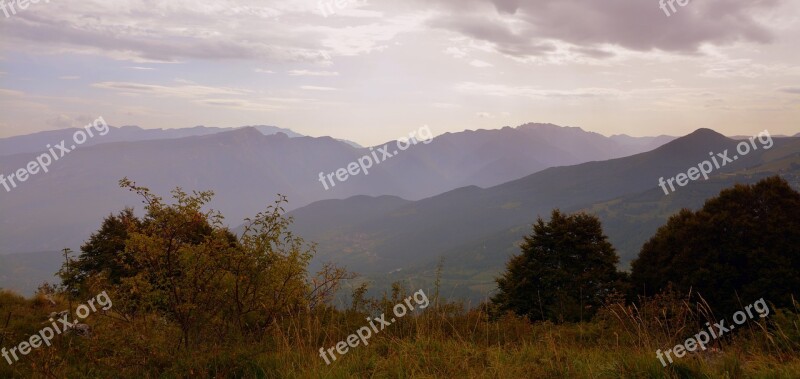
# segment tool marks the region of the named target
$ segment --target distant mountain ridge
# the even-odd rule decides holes
[[[414,202],[386,204],[387,212],[363,218],[356,210],[364,208],[354,199],[339,201],[339,207],[351,210],[347,219],[337,219],[327,230],[323,225],[327,212],[343,212],[334,202],[326,202],[324,210],[316,203],[292,212],[295,217],[295,232],[319,244],[319,261],[335,261],[359,272],[380,276],[401,269],[405,273],[417,268],[434,265],[439,256],[446,256],[457,270],[473,270],[484,277],[494,268],[501,267],[509,255],[519,251],[515,245],[539,216],[547,217],[552,209],[557,208],[570,212],[583,209],[601,212],[605,220],[616,220],[605,229],[616,244],[621,245],[624,262],[629,261],[641,245],[670,214],[684,206],[693,206],[737,181],[750,182],[767,175],[781,174],[795,181],[800,177],[800,138],[774,139],[774,146],[769,150],[760,149],[713,173],[711,181],[696,181],[666,197],[658,185],[658,177],[672,177],[707,159],[708,153],[734,149],[737,142],[709,129],[700,129],[691,134],[673,141],[652,151],[618,159],[552,168],[490,188],[466,187]],[[655,210],[645,223],[640,214],[628,218],[619,216],[643,199]]]
[[[254,126],[213,133],[203,127],[197,128],[195,135],[179,138],[113,142],[82,146],[54,164],[49,173],[34,175],[10,193],[0,192],[0,253],[58,250],[64,247],[76,248],[97,228],[103,217],[128,205],[139,205],[139,200],[116,187],[118,180],[126,176],[164,195],[177,186],[190,190],[214,190],[217,195],[212,206],[222,211],[233,226],[271,202],[278,193],[288,195],[291,210],[324,199],[342,199],[357,195],[381,196],[388,195],[410,200],[418,200],[465,186],[491,187],[550,167],[572,165],[589,161],[600,161],[641,152],[642,144],[631,146],[579,128],[563,128],[549,124],[528,124],[515,128],[468,131],[440,135],[428,144],[418,144],[372,167],[368,175],[354,176],[326,191],[318,179],[319,173],[331,173],[372,152],[328,137],[290,137],[282,131],[268,136]],[[26,165],[37,153],[22,153],[0,157],[0,173],[7,174]]]
[[[552,168],[486,188],[470,185],[413,201],[390,195],[359,195],[318,201],[290,212],[296,220],[293,230],[307,240],[319,243],[315,266],[327,260],[342,264],[381,285],[400,279],[417,286],[420,278],[431,277],[440,255],[446,258],[442,289],[452,296],[482,300],[494,286],[494,278],[510,255],[518,252],[517,244],[530,230],[530,224],[556,207],[568,212],[584,210],[601,216],[606,232],[626,263],[636,254],[644,241],[673,213],[683,207],[697,208],[703,201],[735,183],[751,183],[767,175],[781,174],[800,190],[800,138],[776,139],[773,149],[757,151],[714,173],[711,181],[698,181],[666,197],[656,183],[659,176],[671,177],[708,158],[708,152],[734,148],[737,142],[708,129],[700,129],[654,150],[626,157]],[[0,242],[6,246],[35,247],[52,252],[8,255],[0,259],[0,286],[32,290],[34,283],[52,279],[50,273],[60,266],[57,249],[77,245],[99,226],[100,219],[125,204],[136,205],[139,200],[116,188],[117,168],[125,162],[135,161],[130,177],[164,195],[175,182],[187,189],[215,189],[218,195],[212,205],[223,211],[232,225],[239,225],[229,210],[252,215],[275,197],[266,187],[289,183],[314,172],[310,169],[293,177],[286,164],[306,161],[312,167],[332,154],[318,150],[318,146],[336,146],[340,155],[330,166],[339,166],[338,159],[349,159],[363,152],[331,138],[289,138],[284,134],[266,136],[251,128],[228,133],[169,140],[110,144],[91,147],[72,163],[52,172],[61,179],[36,184],[17,195],[24,197],[10,202],[0,193]],[[473,136],[485,137],[487,131],[475,131],[443,138],[442,145],[474,143]],[[501,131],[504,139],[521,137],[512,130]],[[428,178],[429,174],[410,166],[400,166]],[[548,131],[550,127],[526,129],[521,132]],[[362,189],[376,184],[368,181],[355,186]],[[284,181],[271,183],[264,180],[274,176]],[[98,156],[109,160],[96,167]],[[543,132],[539,142],[544,143],[550,136]],[[281,157],[288,160],[273,161],[268,157]],[[0,169],[4,170],[5,158],[0,158]],[[152,170],[166,164],[166,171]]]
[[[120,142],[130,142],[165,139],[172,139],[215,134],[240,128],[228,128],[197,126],[189,128],[165,129],[145,129],[138,126],[129,126],[118,127],[110,126],[107,134],[102,136],[96,134],[94,138],[89,138],[82,146],[91,146],[105,143]],[[5,156],[24,153],[34,153],[46,151],[45,146],[49,144],[53,145],[63,140],[71,141],[73,134],[80,128],[68,128],[4,138],[0,138],[0,156]],[[283,133],[291,137],[300,137],[303,136],[288,129],[264,125],[246,126],[254,128],[265,135],[271,135],[279,133]]]

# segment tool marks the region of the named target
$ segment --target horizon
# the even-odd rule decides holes
[[[499,131],[506,128],[517,129],[529,125],[551,125],[563,129],[576,128],[588,133],[595,133],[607,138],[619,137],[644,138],[658,138],[662,137],[677,138],[684,137],[704,129],[710,130],[732,139],[736,137],[743,138],[747,135],[733,135],[725,134],[713,128],[701,127],[681,135],[668,135],[664,134],[654,135],[641,135],[619,134],[608,135],[598,131],[589,130],[579,126],[566,126],[549,123],[535,122],[529,122],[514,126],[505,125],[494,128],[466,129],[458,131],[449,131],[437,134],[435,130],[432,137],[436,138],[447,133],[458,133],[484,131]],[[353,142],[363,147],[377,146],[387,142],[395,141],[394,139],[382,141],[375,144],[367,144],[357,141],[346,139],[333,135],[306,135],[291,128],[273,125],[263,124],[259,124],[236,126],[231,127],[199,125],[185,127],[167,128],[147,128],[136,125],[124,125],[118,126],[109,124],[109,127],[118,129],[132,127],[142,130],[178,130],[198,128],[221,129],[218,133],[223,133],[245,128],[269,127],[273,127],[277,129],[284,129],[299,134],[304,137],[319,138],[329,137],[341,141]],[[26,136],[46,132],[56,132],[60,130],[81,129],[77,126],[67,128],[43,130],[35,132],[4,137],[0,137],[0,140],[10,138]],[[785,137],[794,137],[797,135],[775,134],[772,136],[778,138]],[[286,134],[278,130],[275,134],[281,133]]]

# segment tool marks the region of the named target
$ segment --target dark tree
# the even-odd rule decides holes
[[[590,318],[603,303],[606,297],[616,289],[622,277],[615,268],[619,260],[615,250],[603,233],[601,223],[597,217],[583,213],[566,215],[555,209],[548,223],[539,218],[533,226],[533,233],[526,237],[521,247],[522,254],[513,257],[507,264],[507,269],[503,276],[497,279],[499,293],[492,299],[501,311],[512,311],[517,314],[526,316],[532,320],[549,320],[559,322],[584,320]]]
[[[134,265],[134,259],[125,252],[125,242],[128,237],[128,231],[141,226],[142,221],[136,217],[131,208],[127,208],[115,215],[111,214],[104,219],[100,229],[96,232],[82,245],[79,257],[63,267],[60,273],[63,284],[71,294],[78,295],[85,290],[84,285],[87,278],[98,274],[105,273],[111,283],[118,284],[121,278],[132,276],[135,272]]]
[[[719,196],[708,200],[700,211],[683,210],[669,219],[643,247],[638,258],[632,265],[632,279],[637,293],[650,295],[662,291],[671,281],[677,290],[687,293],[692,290],[705,298],[714,309],[725,314],[741,309],[741,306],[762,298],[779,306],[791,306],[791,294],[797,295],[800,287],[800,194],[792,189],[785,180],[777,176],[762,180],[754,185],[739,185],[721,192]]]

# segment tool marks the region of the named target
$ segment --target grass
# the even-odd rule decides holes
[[[94,314],[85,321],[93,327],[93,337],[58,336],[53,346],[39,348],[12,366],[0,360],[0,377],[7,378],[402,378],[774,378],[797,378],[800,371],[800,317],[797,309],[776,311],[760,323],[752,322],[704,352],[691,353],[664,369],[655,355],[655,350],[672,347],[697,328],[702,308],[688,301],[665,298],[653,299],[638,305],[610,304],[591,322],[558,325],[547,322],[534,323],[508,314],[493,321],[481,310],[465,310],[453,303],[415,315],[408,315],[371,338],[367,346],[358,345],[329,365],[319,356],[319,347],[329,348],[366,324],[365,313],[328,309],[287,319],[256,340],[220,332],[224,338],[209,338],[188,349],[179,348],[179,330],[162,319],[150,316],[125,321],[112,314]],[[9,348],[37,330],[50,311],[67,308],[60,299],[54,308],[40,298],[28,299],[0,292],[0,315],[12,315],[8,325],[0,330],[0,345]],[[389,311],[384,307],[369,314]],[[0,317],[0,328],[6,320]]]

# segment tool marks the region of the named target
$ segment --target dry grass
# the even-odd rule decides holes
[[[607,305],[593,322],[577,324],[534,323],[509,315],[493,320],[479,310],[464,311],[458,304],[450,304],[402,319],[371,338],[368,346],[358,346],[328,366],[319,355],[319,347],[328,348],[366,324],[365,314],[330,310],[293,317],[275,325],[268,334],[257,340],[234,336],[222,343],[205,343],[181,350],[174,342],[180,331],[158,318],[147,317],[132,321],[124,321],[98,314],[88,320],[95,330],[91,339],[71,336],[58,337],[53,346],[38,349],[12,366],[0,360],[0,378],[100,378],[113,377],[160,378],[448,378],[456,377],[473,378],[716,378],[720,377],[797,378],[800,371],[800,313],[798,309],[773,311],[767,320],[754,321],[717,343],[709,351],[688,355],[665,369],[655,356],[655,350],[673,346],[698,330],[711,315],[704,302],[664,295],[633,306],[616,303]],[[50,309],[38,299],[27,300],[0,292],[0,315],[12,314],[9,325],[0,330],[4,346],[9,347],[36,331]],[[388,308],[383,307],[370,314],[385,312]]]

